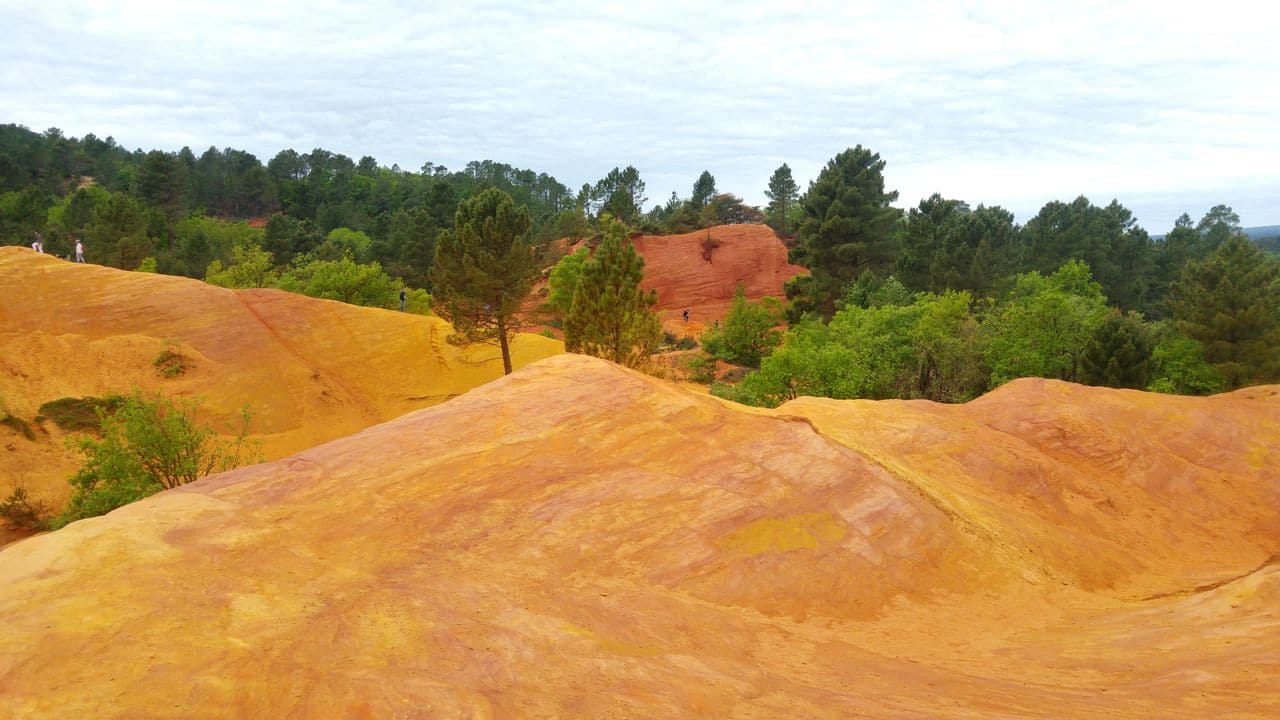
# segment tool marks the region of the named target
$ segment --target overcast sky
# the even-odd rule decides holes
[[[806,3],[801,11],[784,2],[457,3],[383,2],[83,2],[0,0],[0,122],[114,138],[130,149],[232,147],[249,150],[265,162],[281,149],[325,149],[415,170],[428,161],[454,168],[485,158],[549,173],[573,189],[627,163],[639,168],[651,204],[688,191],[703,168],[712,171],[719,187],[761,205],[769,174],[786,161],[803,189],[834,154],[860,143],[886,159],[885,178],[905,207],[932,193],[1011,209],[1023,222],[1048,201],[1086,195],[1098,205],[1118,197],[1151,233],[1163,233],[1184,210],[1197,219],[1214,203],[1231,204],[1246,226],[1280,223],[1280,23],[1274,3],[1199,2],[1184,8],[1175,2]]]

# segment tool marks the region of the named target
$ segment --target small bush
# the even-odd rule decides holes
[[[247,405],[243,411],[242,424],[233,442],[223,442],[215,439],[213,429],[195,424],[195,416],[200,404],[200,399],[168,399],[158,395],[150,397],[136,391],[124,400],[113,416],[100,412],[101,440],[85,437],[69,438],[68,445],[85,455],[85,464],[69,480],[74,489],[68,505],[60,515],[49,520],[50,527],[56,529],[76,520],[96,516],[148,496],[251,461],[255,448],[245,441],[250,415]]]
[[[157,375],[166,378],[171,378],[184,374],[191,366],[191,361],[187,356],[169,347],[159,353],[153,361]]]
[[[11,414],[7,408],[2,398],[0,398],[0,424],[11,428],[29,440],[35,441],[35,435],[29,424],[25,421]]]
[[[685,369],[689,372],[689,377],[691,381],[710,385],[715,380],[714,375],[715,363],[714,359],[702,354],[698,354],[689,357],[684,360]]]
[[[675,343],[674,347],[678,350],[690,350],[698,348],[699,346],[698,342],[691,336],[681,336]]]
[[[31,498],[25,486],[21,483],[16,483],[9,496],[0,502],[0,517],[12,527],[19,530],[30,531],[43,530],[46,526],[46,518],[49,514],[50,508],[47,503]]]
[[[556,337],[555,333],[549,329],[543,329],[539,334],[547,338],[555,339]]]
[[[720,242],[711,236],[710,228],[708,229],[705,237],[701,242],[702,257],[705,261],[710,262],[714,249],[720,247]]]
[[[0,418],[0,424],[9,427],[29,440],[33,441],[37,438],[29,423],[22,419],[11,415]]]
[[[123,398],[117,395],[111,395],[103,398],[93,397],[72,398],[66,397],[45,403],[39,407],[39,417],[49,419],[65,432],[85,432],[98,433],[100,425],[99,409],[108,415],[114,412],[123,404]]]

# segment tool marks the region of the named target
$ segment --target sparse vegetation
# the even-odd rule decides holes
[[[153,365],[158,376],[172,378],[183,374],[193,365],[190,357],[178,351],[176,344],[170,341],[164,349],[153,359]]]
[[[202,401],[196,398],[172,399],[158,395],[150,396],[137,391],[123,399],[113,414],[98,408],[101,438],[82,436],[68,439],[68,445],[85,455],[85,464],[69,480],[73,487],[71,499],[62,513],[50,521],[50,527],[56,529],[76,520],[100,515],[160,491],[191,482],[212,473],[236,467],[257,454],[246,438],[251,415],[246,405],[242,412],[242,422],[235,437],[227,442],[217,440],[211,428],[197,424],[195,417]]]
[[[98,433],[103,414],[109,415],[119,408],[124,399],[116,394],[104,397],[85,397],[77,398],[65,397],[40,405],[38,418],[50,420],[62,430],[68,432],[81,432]]]
[[[29,440],[35,440],[35,434],[28,422],[10,413],[2,397],[0,397],[0,424],[9,427]]]
[[[36,531],[45,529],[47,519],[52,509],[47,502],[32,497],[24,483],[20,480],[15,482],[10,493],[0,504],[0,517],[12,528],[24,531]]]

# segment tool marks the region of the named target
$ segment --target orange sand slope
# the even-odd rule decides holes
[[[450,326],[440,319],[324,301],[275,290],[231,291],[187,279],[64,262],[23,248],[0,248],[0,396],[12,413],[32,424],[41,404],[62,397],[99,396],[138,387],[173,395],[205,395],[208,421],[223,432],[232,430],[241,405],[249,403],[254,414],[251,431],[263,440],[266,457],[277,458],[445,400],[503,374],[496,348],[480,347],[464,351],[445,343]],[[34,443],[0,426],[0,477],[23,475],[35,488],[65,494],[67,472],[78,464],[63,448],[55,425],[45,422],[45,431]],[[158,377],[152,361],[169,343],[194,360],[194,368],[175,379]],[[516,363],[520,365],[562,351],[560,342],[524,334],[513,344]]]
[[[665,321],[678,317],[685,308],[691,309],[691,320],[700,325],[725,316],[739,282],[744,285],[744,295],[752,301],[766,297],[783,297],[783,284],[806,269],[787,263],[787,249],[771,228],[763,225],[726,225],[680,235],[635,237],[632,243],[645,260],[644,289],[657,289],[659,300],[657,308]],[[704,258],[703,242],[709,237],[718,245],[710,250],[708,258]]]
[[[582,356],[559,354],[445,403],[278,461],[233,471],[0,550],[0,717],[323,717],[486,718],[531,717],[972,717],[1275,717],[1280,715],[1280,449],[1280,387],[1267,387],[1205,399],[1164,397],[1032,380],[1012,383],[967,406],[799,399],[776,412],[741,408]]]

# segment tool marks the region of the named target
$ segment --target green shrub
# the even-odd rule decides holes
[[[163,350],[154,358],[153,363],[157,375],[166,378],[173,378],[186,372],[191,366],[190,358],[170,346]]]
[[[247,405],[243,410],[241,428],[231,442],[217,441],[211,428],[195,424],[195,417],[201,401],[197,399],[168,399],[159,395],[149,396],[137,391],[124,399],[113,415],[100,409],[101,440],[83,436],[69,439],[68,445],[85,455],[85,463],[69,480],[74,489],[66,509],[48,523],[54,530],[76,520],[100,515],[165,489],[170,489],[208,475],[238,466],[251,449],[245,441],[250,415]]]
[[[783,335],[777,328],[782,318],[782,310],[776,299],[768,298],[759,303],[748,302],[745,298],[743,287],[740,283],[736,289],[732,305],[723,323],[717,323],[703,334],[702,344],[706,351],[713,356],[731,363],[758,368],[763,357],[780,344]]]
[[[9,496],[0,502],[0,517],[12,527],[19,530],[30,531],[43,530],[46,525],[46,518],[50,511],[48,504],[43,501],[34,499],[30,496],[25,485],[19,482],[15,484]]]
[[[35,435],[29,424],[24,420],[13,415],[8,411],[7,407],[2,398],[0,398],[0,425],[8,426],[29,440],[35,441]]]
[[[110,395],[104,398],[92,397],[73,398],[65,397],[42,404],[39,409],[39,417],[49,419],[65,432],[87,432],[98,433],[100,425],[100,411],[110,414],[120,407],[125,399],[117,395]]]
[[[684,366],[689,373],[689,377],[691,381],[710,385],[714,380],[715,359],[700,353],[695,355],[690,356],[684,360]]]

